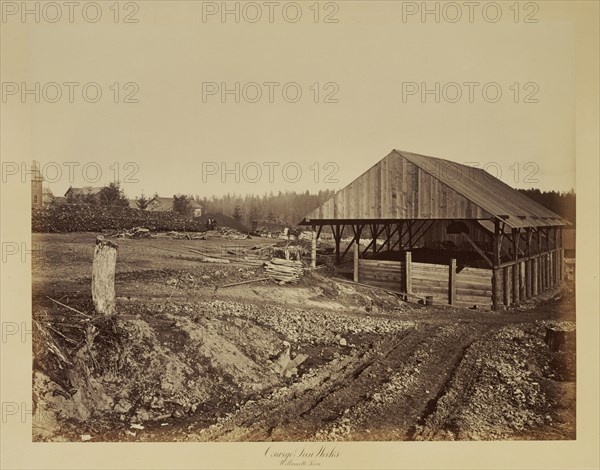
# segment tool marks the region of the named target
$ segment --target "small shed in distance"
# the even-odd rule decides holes
[[[304,218],[301,224],[311,226],[317,240],[324,226],[331,227],[335,241],[335,259],[339,264],[351,251],[354,256],[354,280],[404,293],[408,296],[433,297],[434,301],[454,305],[490,307],[494,309],[519,303],[558,284],[563,279],[564,253],[562,246],[562,229],[568,222],[483,170],[441,159],[398,150],[394,150],[384,158]]]

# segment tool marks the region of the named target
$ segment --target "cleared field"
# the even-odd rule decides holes
[[[34,439],[44,441],[89,439],[96,441],[197,441],[575,439],[575,353],[573,349],[551,351],[545,341],[547,327],[559,324],[575,329],[573,285],[512,310],[492,312],[408,304],[382,291],[338,282],[329,274],[307,273],[299,284],[282,286],[266,281],[228,287],[224,285],[265,277],[263,267],[240,258],[226,264],[201,262],[193,250],[212,255],[265,248],[274,240],[255,238],[247,240],[175,240],[167,237],[116,240],[119,245],[116,280],[117,316],[102,319],[93,313],[90,288],[95,233],[33,235],[34,403]],[[307,356],[292,374],[282,374],[276,366],[287,346],[289,342],[290,359]],[[49,297],[81,312],[75,312],[52,301]]]

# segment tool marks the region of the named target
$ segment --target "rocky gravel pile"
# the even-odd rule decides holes
[[[544,341],[544,326],[542,321],[532,324],[507,326],[475,343],[468,350],[445,394],[437,403],[436,410],[418,430],[418,435],[422,438],[470,440],[484,440],[513,438],[550,425],[552,421],[552,404],[545,393],[544,384],[555,376],[552,365],[552,355]]]
[[[404,321],[364,315],[351,315],[329,311],[307,310],[296,308],[289,308],[284,306],[252,304],[222,300],[215,300],[194,304],[192,318],[196,318],[204,316],[222,318],[231,316],[246,319],[278,333],[284,339],[292,343],[319,344],[323,345],[332,344],[352,346],[350,339],[358,335],[384,335],[397,333],[416,326],[414,321]]]

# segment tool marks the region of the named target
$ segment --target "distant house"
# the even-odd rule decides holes
[[[169,211],[173,210],[173,199],[166,197],[158,197],[158,196],[151,199],[147,207],[147,210],[152,211]]]
[[[82,197],[91,195],[95,196],[100,192],[102,188],[96,187],[87,186],[85,187],[77,188],[73,187],[69,187],[64,196],[64,197],[69,198]]]
[[[173,198],[163,197],[158,197],[158,196],[151,199],[147,208],[147,210],[152,211],[173,211]],[[199,203],[192,199],[190,200],[190,204],[193,210],[193,217],[200,217],[202,214],[202,207]]]
[[[43,187],[42,190],[42,207],[44,208],[48,208],[53,202],[55,198],[52,191],[49,187]]]
[[[66,204],[68,203],[66,197],[62,196],[54,196],[52,202],[53,205],[59,205]]]

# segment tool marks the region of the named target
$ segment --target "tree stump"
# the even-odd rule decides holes
[[[98,314],[107,315],[111,315],[115,313],[115,274],[117,253],[118,245],[111,241],[107,240],[102,236],[96,237],[96,245],[94,253],[92,276],[92,297],[95,309]]]
[[[546,327],[545,341],[551,351],[558,352],[568,352],[575,351],[575,347],[576,339],[574,330],[563,329],[555,326],[553,327]]]

